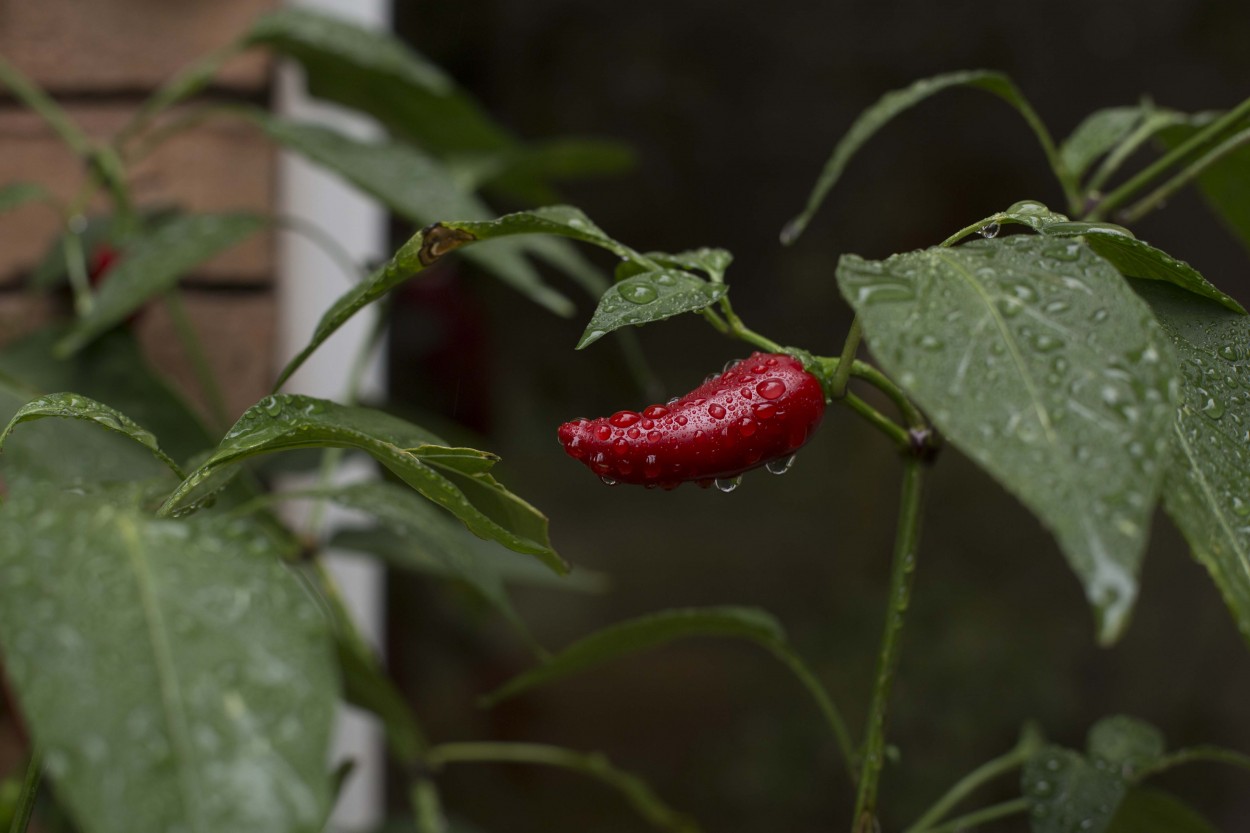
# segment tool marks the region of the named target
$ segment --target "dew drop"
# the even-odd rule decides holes
[[[717,489],[723,492],[728,493],[737,489],[741,482],[741,475],[731,478],[721,478],[715,479],[714,483]]]
[[[726,409],[718,403],[709,404],[707,411],[710,416],[714,419],[723,419],[726,415]]]
[[[782,381],[775,379],[770,379],[760,383],[755,387],[760,396],[767,400],[775,400],[782,396],[786,391],[786,386]]]
[[[632,439],[638,439],[641,435],[640,428],[636,427],[630,427],[626,432],[626,436]]]
[[[726,373],[736,367],[743,362],[741,359],[732,359],[727,362],[723,367],[722,372]]]
[[[1001,228],[999,223],[995,222],[991,222],[979,230],[979,234],[984,238],[991,239],[997,236]]]
[[[765,467],[768,472],[775,475],[782,475],[788,472],[792,467],[796,459],[796,455],[790,455],[790,456],[770,461]]]
[[[657,419],[668,414],[668,408],[660,405],[652,405],[643,411],[643,416],[653,419]]]
[[[262,401],[261,406],[265,413],[272,417],[277,417],[282,412],[283,404],[280,400],[272,396],[268,396]]]
[[[688,418],[683,415],[678,415],[675,419],[676,423],[681,426],[685,426],[688,422]]]
[[[634,412],[628,411],[621,411],[614,414],[609,418],[609,422],[616,427],[624,428],[632,425],[640,420],[640,415]]]
[[[644,460],[643,471],[644,475],[648,478],[657,478],[661,472],[661,468],[658,464],[656,455],[647,455]]]
[[[600,475],[600,479],[602,483],[608,486],[613,486],[617,485],[618,481],[609,477],[605,475]]]
[[[757,419],[764,420],[772,418],[776,414],[778,409],[776,405],[770,402],[763,402],[755,405],[752,410],[754,415]]]
[[[648,431],[654,428],[655,424],[654,420],[647,418],[643,418],[640,423],[641,428]]]
[[[607,425],[598,425],[595,430],[595,435],[598,440],[602,441],[606,441],[612,436],[612,429]]]
[[[676,279],[674,275],[670,273],[665,272],[659,274],[655,279],[656,284],[662,286],[671,286],[676,283]]]
[[[619,294],[626,300],[637,305],[643,305],[651,303],[657,299],[658,295],[657,290],[648,284],[635,282],[626,286],[620,286],[618,289]]]
[[[739,422],[739,432],[742,437],[749,437],[755,434],[757,429],[757,425],[755,421],[749,418],[745,417]]]
[[[648,433],[647,438],[649,442],[653,443],[657,443],[661,441],[663,434],[659,431],[653,430]]]

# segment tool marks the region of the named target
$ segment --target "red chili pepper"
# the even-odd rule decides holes
[[[824,415],[825,399],[821,383],[790,355],[756,353],[687,394],[664,405],[653,405],[640,412],[624,411],[595,420],[579,419],[561,425],[558,436],[566,451],[608,482],[622,482],[669,489],[691,480],[707,487],[713,480],[732,478],[752,468],[787,459],[806,443]]]

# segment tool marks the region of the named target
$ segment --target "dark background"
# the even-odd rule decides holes
[[[415,47],[445,68],[513,132],[530,139],[570,135],[616,137],[637,148],[639,165],[628,175],[569,186],[564,194],[614,236],[641,249],[729,248],[737,258],[728,276],[737,310],[758,332],[824,354],[837,354],[851,317],[832,276],[842,252],[874,257],[935,244],[960,227],[1026,197],[1063,207],[1033,134],[1013,110],[983,92],[952,90],[903,115],[862,150],[803,238],[790,249],[778,245],[778,230],[800,208],[829,152],[856,115],[885,92],[940,71],[984,67],[1008,72],[1060,140],[1092,109],[1152,99],[1188,111],[1228,107],[1248,95],[1250,16],[1244,4],[1160,0],[1132,3],[590,3],[567,0],[397,4],[397,28]],[[685,486],[671,493],[603,487],[555,445],[555,427],[567,419],[645,405],[610,338],[579,354],[571,350],[594,304],[553,276],[580,305],[574,320],[557,320],[491,281],[449,275],[431,307],[398,306],[391,375],[397,400],[468,423],[503,460],[501,477],[551,516],[553,542],[574,565],[611,574],[612,590],[603,596],[521,589],[516,600],[541,641],[555,649],[602,625],[669,606],[749,604],[772,610],[829,687],[859,735],[881,625],[900,467],[886,443],[843,409],[831,408],[823,429],[784,478],[752,472],[732,495]],[[901,765],[887,767],[881,801],[885,831],[901,829],[965,771],[1011,747],[1023,721],[1035,718],[1054,741],[1079,748],[1092,721],[1122,711],[1158,724],[1174,746],[1213,742],[1250,750],[1250,658],[1214,588],[1161,513],[1147,557],[1135,620],[1119,646],[1099,650],[1081,590],[1048,534],[1014,501],[952,449],[933,471],[915,591],[891,721]],[[504,738],[603,750],[713,832],[844,830],[853,799],[815,706],[783,668],[755,646],[710,640],[687,642],[601,668],[483,713],[472,700],[529,663],[522,646],[497,620],[442,586],[397,576],[392,585],[392,661],[436,740]],[[486,766],[450,770],[442,781],[450,808],[489,831],[635,831],[647,828],[614,794],[574,775]],[[1191,193],[1137,226],[1138,235],[1189,262],[1243,303],[1250,301],[1246,254]],[[679,395],[748,347],[727,341],[693,316],[647,327],[637,333],[668,396]],[[1198,765],[1162,779],[1226,830],[1250,829],[1250,781],[1245,773]],[[979,798],[983,804],[1016,795],[1013,775]],[[427,340],[433,323],[454,343]],[[1019,817],[992,829],[1024,829]]]

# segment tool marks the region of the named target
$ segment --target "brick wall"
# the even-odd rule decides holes
[[[0,0],[0,55],[54,96],[89,136],[105,137],[118,128],[153,89],[194,59],[233,40],[260,13],[280,4],[273,0]],[[266,393],[271,379],[274,314],[272,238],[263,234],[205,265],[183,280],[187,309],[224,387],[232,417]],[[171,139],[134,169],[131,181],[137,205],[176,204],[188,210],[272,210],[275,157],[272,147],[252,130],[238,123],[212,121]],[[58,232],[60,220],[46,205],[28,204],[0,216],[0,342],[10,341],[58,313],[55,302],[27,291],[24,280]],[[81,165],[43,122],[0,89],[0,186],[15,181],[38,181],[62,199],[72,198],[85,178]],[[152,363],[169,374],[194,402],[204,402],[163,305],[157,304],[136,325]],[[270,82],[267,62],[259,52],[240,56],[225,67],[209,94],[266,101]]]

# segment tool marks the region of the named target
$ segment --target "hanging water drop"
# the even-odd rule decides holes
[[[991,222],[979,230],[979,234],[984,238],[991,239],[997,236],[1001,228],[999,223],[995,222]]]
[[[602,483],[608,486],[613,486],[617,485],[617,481],[608,477],[604,475],[600,475],[600,479]]]
[[[731,492],[738,488],[742,479],[741,475],[736,477],[723,479],[719,478],[714,481],[714,484],[717,489],[725,493]]]
[[[765,467],[768,472],[775,475],[782,475],[788,472],[792,467],[796,459],[796,455],[789,456],[768,462]]]

